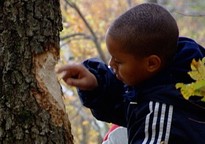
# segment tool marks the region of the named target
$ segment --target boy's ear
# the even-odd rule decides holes
[[[150,72],[154,72],[158,71],[161,66],[161,60],[159,56],[155,55],[149,55],[151,56],[147,57],[147,62],[146,60],[147,64],[146,62],[147,71]]]

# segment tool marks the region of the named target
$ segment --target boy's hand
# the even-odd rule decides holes
[[[81,64],[68,64],[66,65],[61,67],[57,69],[57,74],[61,74],[62,75],[62,79],[64,80],[66,84],[77,87],[82,90],[91,90],[97,87],[98,85],[96,77],[87,69]]]

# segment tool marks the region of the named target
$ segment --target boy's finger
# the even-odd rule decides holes
[[[64,71],[69,70],[70,66],[69,65],[66,65],[56,68],[56,73],[60,73]]]
[[[78,86],[76,81],[78,81],[72,78],[68,78],[66,81],[67,84],[73,86]]]
[[[86,86],[87,88],[87,84],[83,83],[82,80],[70,78],[66,80],[66,82],[68,85],[76,87],[82,90],[87,90]]]

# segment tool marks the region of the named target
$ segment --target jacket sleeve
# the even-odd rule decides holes
[[[173,106],[162,103],[151,101],[150,102],[141,104],[137,106],[136,104],[130,104],[130,108],[131,108],[135,109],[135,113],[130,113],[131,117],[132,118],[128,120],[130,121],[128,127],[133,127],[131,128],[128,129],[130,143],[140,144],[155,143],[159,144],[160,143],[167,143],[169,142],[170,132],[172,126],[173,114]],[[135,117],[140,117],[140,119],[136,120]]]
[[[90,59],[83,62],[84,66],[91,72],[96,76],[98,83],[98,87],[95,89],[91,91],[87,91],[79,90],[78,88],[78,94],[83,105],[86,107],[90,108],[92,113],[95,118],[102,121],[111,122],[116,124],[125,126],[126,124],[126,112],[127,106],[126,101],[125,101],[123,96],[124,90],[124,84],[116,78],[112,70],[105,64],[99,60],[97,59]]]
[[[153,87],[150,91],[146,91],[147,95],[142,95],[144,96],[137,100],[138,103],[130,102],[128,115],[129,115],[128,131],[129,139],[129,143],[140,144],[153,143],[178,144],[195,143],[199,144],[201,143],[205,143],[204,134],[205,136],[205,126],[204,122],[205,120],[204,116],[205,111],[198,105],[190,101],[186,100],[181,96],[180,91],[174,90],[175,89],[174,85],[165,85],[167,86],[162,85],[157,88],[161,90],[160,92],[154,94],[153,91],[157,87]]]

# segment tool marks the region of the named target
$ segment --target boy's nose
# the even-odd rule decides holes
[[[113,58],[110,58],[109,63],[108,61],[109,66],[113,68],[114,65]]]

